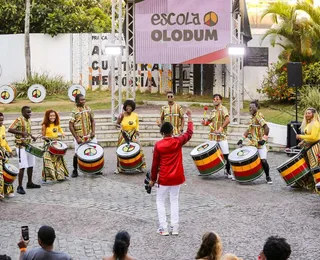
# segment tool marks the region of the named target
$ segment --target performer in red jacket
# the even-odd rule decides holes
[[[185,112],[188,117],[188,127],[186,133],[177,137],[173,137],[173,125],[169,122],[163,123],[159,132],[163,135],[163,139],[157,142],[154,147],[153,160],[151,172],[151,180],[149,184],[152,187],[156,181],[158,182],[157,197],[156,199],[159,223],[159,227],[157,231],[160,235],[169,236],[168,224],[166,219],[165,200],[167,193],[170,193],[171,217],[171,227],[172,235],[178,235],[179,221],[179,200],[178,202],[180,186],[185,180],[182,158],[182,146],[188,142],[191,138],[193,133],[193,124],[190,110],[189,109]]]

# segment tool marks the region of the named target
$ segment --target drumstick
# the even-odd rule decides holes
[[[297,132],[294,127],[292,123],[291,125],[290,125],[293,130],[297,136]]]

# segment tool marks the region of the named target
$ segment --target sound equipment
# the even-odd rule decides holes
[[[288,86],[291,87],[301,87],[303,83],[302,80],[302,63],[300,62],[291,62],[289,64],[288,62],[287,73]]]

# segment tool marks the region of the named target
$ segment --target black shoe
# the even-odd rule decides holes
[[[303,188],[298,184],[296,183],[292,183],[294,184],[290,185],[290,188],[299,189]]]
[[[104,173],[100,172],[96,172],[98,173],[95,173],[95,175],[102,175]]]
[[[273,184],[273,182],[270,176],[267,176],[266,178],[266,182],[269,184]]]
[[[18,186],[17,189],[17,193],[24,195],[26,193],[22,186]]]
[[[77,170],[73,170],[71,177],[74,178],[78,177],[78,173]]]
[[[41,188],[41,186],[37,184],[31,183],[27,183],[26,188],[29,189],[37,188]]]

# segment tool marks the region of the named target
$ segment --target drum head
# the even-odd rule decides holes
[[[5,85],[0,87],[0,102],[6,104],[10,103],[14,100],[15,96],[14,89],[7,85]]]
[[[18,168],[11,164],[7,163],[5,163],[4,166],[5,171],[10,174],[13,175],[18,175],[19,173],[19,172]]]
[[[73,102],[75,102],[75,98],[77,94],[82,94],[84,96],[86,95],[86,91],[84,87],[80,85],[71,85],[73,86],[69,87],[68,91],[68,95],[69,99]]]
[[[85,143],[78,147],[77,151],[77,155],[81,160],[88,161],[95,161],[101,158],[103,155],[104,154],[103,149],[99,144],[93,143]]]
[[[137,143],[130,142],[128,146],[126,143],[118,147],[116,152],[119,157],[126,158],[131,157],[139,153],[140,149],[140,145]]]
[[[43,101],[45,99],[46,95],[46,90],[42,85],[38,84],[33,84],[35,85],[30,86],[28,90],[28,98],[34,103],[39,103]]]
[[[49,145],[53,147],[54,147],[54,148],[59,150],[63,150],[67,149],[67,145],[65,143],[58,141],[54,141]]]
[[[217,145],[217,142],[215,141],[208,141],[206,142],[201,144],[196,147],[191,151],[190,155],[193,156],[199,156],[199,155],[207,153],[207,152]]]
[[[240,148],[238,148],[230,153],[228,159],[232,162],[240,162],[245,161],[249,159],[255,155],[258,151],[256,147],[250,146],[244,146]]]

